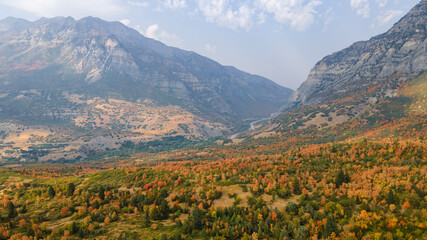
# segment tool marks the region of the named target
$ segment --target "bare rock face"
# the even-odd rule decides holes
[[[232,67],[227,67],[195,53],[167,46],[157,41],[147,38],[118,22],[107,22],[97,18],[89,17],[78,20],[60,17],[51,19],[43,18],[34,22],[12,18],[8,18],[0,21],[0,94],[8,94],[12,97],[14,92],[30,89],[40,90],[45,98],[36,104],[49,106],[49,108],[62,107],[55,103],[55,94],[63,91],[93,97],[112,97],[134,102],[140,100],[149,99],[161,105],[179,105],[197,115],[232,126],[243,119],[264,117],[276,111],[287,102],[292,90],[282,87],[267,79],[240,71]],[[22,119],[25,114],[7,109],[11,104],[11,99],[1,98],[0,103],[3,116],[9,114],[12,118],[18,114]],[[37,111],[27,106],[32,115]]]
[[[290,98],[290,103],[287,107],[290,109],[302,105],[316,104],[325,101],[344,96],[349,93],[356,92],[368,85],[377,84],[382,84],[383,91],[387,92],[387,85],[390,80],[395,81],[403,81],[419,74],[427,69],[427,31],[426,27],[427,21],[427,0],[423,0],[411,10],[411,11],[398,22],[387,32],[377,36],[367,41],[357,42],[345,49],[328,56],[317,63],[311,71],[308,78]]]

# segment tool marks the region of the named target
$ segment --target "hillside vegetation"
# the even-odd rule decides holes
[[[395,94],[381,102],[372,104],[367,110],[351,120],[331,126],[317,127],[282,127],[269,137],[249,137],[239,144],[224,141],[219,145],[195,148],[187,148],[157,153],[139,153],[127,158],[82,163],[78,165],[68,164],[24,164],[24,169],[6,170],[1,171],[0,239],[25,239],[29,237],[41,239],[288,239],[421,239],[427,237],[426,147],[425,74],[399,87]],[[284,123],[297,113],[291,112],[276,120]],[[369,90],[368,95],[376,92]]]

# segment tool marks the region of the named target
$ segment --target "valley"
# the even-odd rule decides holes
[[[118,22],[108,22],[91,16],[78,20],[70,18],[59,17],[31,22],[22,19],[8,18],[1,21],[0,42],[0,121],[2,125],[1,156],[0,162],[7,164],[15,162],[38,161],[78,161],[120,149],[128,140],[135,144],[155,144],[163,139],[177,138],[181,142],[195,142],[223,136],[242,129],[247,124],[245,119],[258,119],[269,115],[285,104],[292,91],[262,77],[246,73],[232,67],[225,66],[195,53],[167,46],[160,42],[146,37]],[[35,156],[27,155],[28,150]]]
[[[350,240],[371,239],[427,239],[427,0],[422,0],[386,32],[324,57],[311,70],[306,81],[295,91],[282,87],[268,79],[219,64],[196,53],[169,47],[158,41],[147,37],[119,22],[108,22],[98,18],[88,17],[77,20],[71,17],[43,18],[33,22],[11,17],[0,22],[0,239],[139,239],[162,240],[203,239],[273,239],[277,240],[300,239]]]

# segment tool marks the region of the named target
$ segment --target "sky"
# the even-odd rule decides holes
[[[119,21],[128,26],[137,30],[143,35],[163,42],[168,45],[195,52],[219,62],[220,64],[233,66],[241,70],[268,78],[283,86],[296,90],[307,77],[313,65],[327,55],[345,48],[357,41],[366,40],[387,30],[421,0],[72,0],[0,0],[0,19],[12,16],[34,21],[42,17],[70,16],[78,19],[88,16],[98,17],[110,21]]]

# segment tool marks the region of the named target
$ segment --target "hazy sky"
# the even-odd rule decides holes
[[[248,72],[266,77],[284,86],[296,89],[306,78],[314,64],[330,53],[341,50],[356,41],[365,40],[388,29],[414,6],[420,1],[418,0],[251,0],[102,0],[0,0],[0,19],[10,16],[34,20],[42,17],[71,16],[77,19],[87,16],[93,16],[112,21],[119,21],[137,30],[146,36],[160,40],[169,45],[196,52],[213,59],[224,65],[231,65]]]

